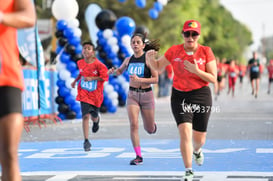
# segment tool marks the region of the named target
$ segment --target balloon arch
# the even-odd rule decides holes
[[[55,35],[57,39],[57,46],[56,50],[57,56],[56,60],[57,60],[56,68],[58,73],[58,79],[57,83],[58,91],[58,95],[55,100],[58,105],[59,118],[64,119],[82,118],[79,102],[76,102],[77,88],[72,89],[71,84],[78,75],[79,73],[76,62],[83,58],[81,52],[82,52],[81,37],[82,33],[79,27],[79,22],[76,18],[79,8],[76,0],[66,0],[66,4],[61,0],[54,0],[52,7],[52,13],[57,20],[56,25],[56,30]],[[102,9],[96,4],[90,4],[87,8],[85,14],[89,18],[85,18],[88,26],[90,36],[96,46],[98,59],[105,64],[108,68],[113,67],[119,67],[125,58],[131,56],[133,52],[130,46],[131,35],[135,32],[144,33],[148,33],[148,29],[144,26],[137,26],[132,18],[125,16],[118,18],[116,16],[111,10],[106,9]],[[108,112],[112,113],[116,112],[118,106],[124,106],[126,100],[129,87],[129,77],[126,70],[123,74],[117,77],[110,74],[109,81],[104,84],[104,100],[100,110],[102,112]],[[136,4],[140,6],[140,1]]]

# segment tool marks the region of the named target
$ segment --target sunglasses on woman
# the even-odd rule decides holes
[[[193,31],[185,31],[187,32],[183,32],[184,36],[184,37],[189,38],[190,36],[195,37],[199,35],[197,32]]]

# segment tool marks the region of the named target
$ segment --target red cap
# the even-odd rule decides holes
[[[183,30],[183,32],[190,31],[196,31],[199,35],[201,32],[201,25],[198,21],[194,20],[187,20],[184,24],[182,32]]]

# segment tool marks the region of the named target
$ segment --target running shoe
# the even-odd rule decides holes
[[[194,176],[194,174],[192,170],[188,170],[185,172],[185,176],[184,176],[182,181],[192,181]]]
[[[154,127],[154,132],[153,130],[152,134],[155,134],[157,130],[157,126],[155,122]]]
[[[196,164],[200,166],[203,164],[204,160],[204,155],[201,149],[200,149],[199,153],[193,152],[194,159]]]
[[[91,150],[91,142],[90,144],[89,140],[86,139],[84,142],[83,146],[85,151],[86,151],[86,152]]]
[[[100,116],[99,115],[98,120],[97,122],[93,122],[92,131],[94,133],[96,133],[99,129]]]
[[[130,165],[138,165],[143,163],[143,158],[139,156],[136,156],[136,158],[130,161]]]

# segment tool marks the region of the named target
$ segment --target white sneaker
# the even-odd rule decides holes
[[[200,149],[199,153],[193,152],[194,159],[196,164],[200,166],[203,164],[204,160],[204,155],[201,149]]]
[[[192,181],[194,176],[194,174],[192,170],[189,170],[185,172],[185,175],[181,181]]]

